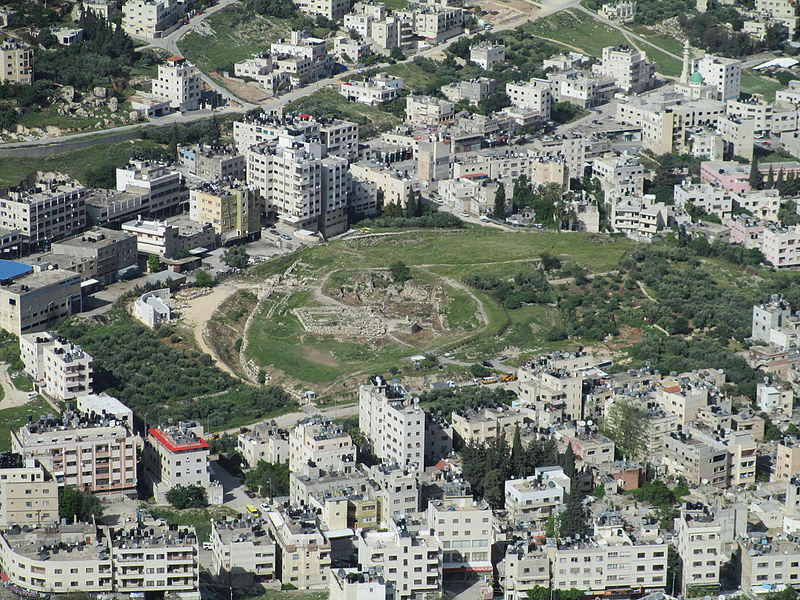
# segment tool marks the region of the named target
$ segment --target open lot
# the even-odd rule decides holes
[[[256,307],[250,327],[244,333],[247,343],[245,354],[277,380],[296,387],[311,386],[320,394],[335,391],[343,381],[366,374],[410,367],[408,358],[416,354],[447,354],[470,361],[487,352],[499,352],[510,346],[527,349],[555,347],[536,334],[559,324],[559,310],[545,305],[532,305],[508,312],[483,293],[465,286],[461,280],[468,274],[484,274],[507,278],[534,268],[540,253],[548,252],[597,272],[613,271],[621,256],[635,245],[631,241],[590,234],[514,233],[478,228],[461,230],[390,232],[352,237],[313,247],[257,267],[247,277],[255,290],[273,286]],[[397,260],[410,266],[412,279],[400,287],[391,280],[386,268]]]
[[[747,69],[742,72],[741,88],[743,92],[755,94],[762,94],[767,101],[773,101],[775,97],[775,92],[786,87],[778,81],[769,77],[762,76],[751,70]]]

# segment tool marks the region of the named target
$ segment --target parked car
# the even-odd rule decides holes
[[[468,218],[469,217],[469,213],[465,211],[462,211],[460,214],[460,216],[464,218]]]
[[[271,510],[269,504],[267,503],[261,503],[260,507],[262,510],[267,511],[267,512]]]
[[[212,542],[208,541],[204,542],[203,542],[202,546],[203,550],[211,551],[213,548],[213,546]]]
[[[245,495],[249,498],[255,498],[256,496],[256,494],[252,491],[248,489],[244,491]]]
[[[290,240],[293,238],[289,235],[285,234],[280,234],[280,237],[285,240]]]

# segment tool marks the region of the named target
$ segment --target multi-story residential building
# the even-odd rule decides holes
[[[82,269],[78,270],[85,279],[94,278],[102,283],[107,284],[115,282],[119,271],[136,263],[137,248],[135,236],[128,233],[100,227],[94,227],[78,235],[56,242],[51,245],[52,254],[58,257],[66,257],[80,264]]]
[[[7,188],[4,193],[0,192],[0,227],[20,231],[24,245],[32,249],[80,232],[86,226],[85,189],[76,182],[55,178],[38,180],[35,186],[26,189],[20,188]]]
[[[486,407],[479,409],[462,409],[455,411],[451,414],[451,420],[454,437],[464,444],[478,444],[489,443],[503,435],[509,444],[516,428],[532,421],[534,416],[526,407],[513,407],[501,404],[495,407]]]
[[[259,462],[263,461],[274,464],[285,463],[289,461],[289,432],[270,423],[261,423],[251,427],[247,432],[238,434],[237,441],[237,449],[239,453],[249,466],[255,468]]]
[[[351,63],[359,63],[373,53],[372,46],[367,42],[353,39],[349,36],[338,36],[334,38],[334,46],[333,51],[334,55],[338,57],[340,61]]]
[[[184,5],[177,0],[127,0],[123,6],[122,26],[124,31],[131,36],[149,38],[160,38],[167,34],[175,24],[183,12]]]
[[[301,590],[318,589],[327,589],[329,572],[331,564],[331,543],[315,524],[315,515],[290,508],[284,511],[273,510],[266,513],[265,518],[266,525],[276,545],[276,576],[285,585],[292,585]]]
[[[486,580],[491,578],[492,569],[491,549],[495,540],[494,519],[491,508],[484,501],[475,501],[471,495],[462,497],[449,497],[440,502],[429,502],[426,513],[427,524],[434,539],[442,550],[442,569],[444,578],[457,573],[470,573]]]
[[[800,229],[796,225],[785,227],[772,223],[765,227],[762,236],[761,250],[767,262],[771,263],[775,268],[788,268],[800,266]]]
[[[575,455],[581,459],[584,463],[593,467],[601,467],[608,466],[614,462],[615,445],[613,441],[600,433],[596,425],[578,425],[575,429],[571,428],[557,432],[563,442],[571,446]]]
[[[143,470],[157,502],[164,503],[167,491],[179,486],[198,486],[205,489],[210,503],[217,504],[222,502],[223,493],[222,486],[212,481],[209,472],[209,445],[202,437],[202,427],[194,423],[181,423],[177,426],[171,426],[149,429],[142,459]]]
[[[380,500],[378,519],[381,524],[387,524],[392,517],[418,512],[420,505],[420,469],[409,469],[389,461],[368,468],[369,478],[377,484],[378,488],[374,493],[375,497]]]
[[[25,371],[33,378],[35,387],[40,393],[59,401],[73,400],[77,397],[90,394],[92,390],[92,357],[78,346],[67,340],[56,336],[55,333],[38,333],[24,334],[20,336],[20,357],[23,362]]]
[[[594,176],[598,178],[607,198],[612,199],[626,196],[641,197],[644,191],[644,168],[636,157],[624,157],[613,155],[595,158],[592,164],[592,171]]]
[[[0,83],[9,82],[30,85],[33,81],[33,47],[18,41],[10,39],[0,43]]]
[[[542,120],[550,120],[552,101],[551,89],[549,80],[532,78],[529,82],[510,82],[506,84],[506,93],[513,105],[522,108],[529,109],[540,115]]]
[[[189,213],[190,219],[199,223],[210,223],[216,233],[225,241],[256,239],[260,235],[262,203],[258,194],[241,182],[225,183],[206,183],[195,189],[190,190],[189,199]]]
[[[32,421],[11,433],[12,450],[28,458],[35,458],[61,483],[99,494],[118,494],[135,492],[137,481],[137,451],[141,442],[125,422],[102,414],[67,411],[60,418],[42,418],[38,421]]]
[[[197,110],[199,106],[201,93],[200,76],[194,66],[181,57],[172,57],[167,59],[167,63],[158,66],[158,77],[151,80],[153,96],[159,99],[168,100],[172,108],[181,112],[193,110]]]
[[[393,585],[383,577],[383,566],[376,566],[370,571],[364,572],[356,568],[331,568],[329,579],[329,600],[356,600],[360,599],[377,600],[387,600],[394,597]]]
[[[690,207],[701,210],[706,214],[718,216],[722,221],[732,216],[733,202],[732,196],[725,190],[706,183],[693,183],[684,181],[683,183],[674,185],[674,198],[675,206],[681,210],[685,211]]]
[[[569,541],[558,540],[556,545],[546,547],[551,564],[552,587],[556,589],[579,589],[599,593],[622,589],[641,589],[645,591],[663,590],[667,584],[667,544],[656,537],[657,529],[650,535],[643,533],[637,540],[624,531],[622,521],[618,515],[606,515],[603,522],[594,523],[594,534],[589,538]]]
[[[13,276],[5,275],[0,284],[0,328],[15,335],[43,330],[57,320],[82,311],[81,276],[73,272],[59,269],[32,272],[28,265],[20,265]]]
[[[122,527],[99,527],[90,523],[57,524],[31,531],[24,531],[17,527],[0,531],[0,564],[9,582],[24,593],[43,594],[72,592],[142,594],[146,592],[165,593],[188,600],[199,596],[199,575],[198,546],[194,527],[176,527],[153,521],[143,522]]]
[[[287,136],[281,136],[275,144],[265,143],[250,147],[246,152],[248,184],[256,187],[263,198],[266,212],[278,217],[284,222],[296,228],[322,232],[326,236],[335,235],[344,231],[347,226],[347,196],[350,189],[350,174],[346,159],[327,155],[325,147],[317,143],[295,141]]]
[[[667,91],[632,97],[617,104],[617,119],[624,123],[641,127],[643,146],[657,154],[661,154],[675,151],[686,152],[690,151],[690,134],[698,129],[715,127],[719,119],[724,113],[724,102],[707,99],[688,99],[683,94]]]
[[[415,126],[435,126],[440,125],[447,121],[452,119],[454,115],[454,106],[450,102],[429,96],[410,95],[406,97],[406,122]]]
[[[615,92],[619,89],[614,78],[589,71],[575,70],[568,70],[557,72],[552,72],[547,74],[553,101],[568,102],[584,108],[588,108],[608,102],[613,96]]]
[[[694,62],[694,70],[702,75],[704,82],[717,86],[717,94],[716,99],[721,101],[734,100],[738,98],[741,90],[742,60],[727,58],[707,54]]]
[[[501,561],[497,563],[498,581],[503,591],[505,600],[515,600],[526,595],[526,591],[534,587],[539,586],[546,588],[550,586],[550,562],[543,545],[533,541],[520,540],[508,546]]]
[[[655,65],[647,61],[646,53],[624,46],[608,47],[603,49],[600,63],[593,66],[593,71],[601,75],[614,78],[618,86],[626,93],[640,93],[653,87],[655,82]]]
[[[341,21],[351,5],[348,0],[298,0],[295,5],[304,13],[311,15],[317,15],[322,16],[333,21]]]
[[[397,98],[403,86],[403,79],[399,77],[395,77],[384,73],[380,73],[374,77],[361,80],[350,80],[339,84],[339,92],[349,101],[362,103],[372,106],[389,102]]]
[[[700,178],[702,182],[714,184],[722,187],[732,192],[741,193],[750,191],[751,187],[748,180],[750,170],[748,166],[731,161],[702,161],[700,171]]]
[[[553,466],[535,468],[535,474],[526,478],[507,480],[504,485],[505,497],[505,506],[509,518],[516,523],[530,523],[533,527],[542,528],[549,517],[555,512],[567,501],[571,487],[571,480],[563,471],[562,467]]]
[[[773,381],[762,382],[757,384],[756,393],[756,403],[759,409],[764,412],[771,413],[779,411],[786,415],[792,415],[794,402],[794,391],[791,385]],[[795,331],[793,344],[775,344],[781,347],[796,347],[796,333]],[[773,333],[778,333],[786,330],[773,330]],[[774,340],[773,336],[770,341]]]
[[[417,193],[420,187],[419,179],[415,175],[411,175],[371,161],[350,164],[350,170],[355,188],[356,182],[362,182],[374,186],[376,195],[375,199],[376,205],[385,207],[391,204],[403,208],[407,206],[409,198]]]
[[[180,171],[165,164],[153,161],[139,160],[132,160],[129,164],[116,170],[116,191],[144,197],[142,204],[146,207],[146,211],[139,210],[135,216],[142,216],[161,217],[175,213],[181,204],[186,202],[188,195],[183,176]],[[118,211],[113,211],[115,214],[97,215],[98,219],[104,219],[114,221],[120,221],[123,215]]]
[[[732,431],[726,434],[724,440],[729,451],[730,471],[730,479],[729,481],[731,486],[739,486],[755,484],[756,478],[756,464],[757,444],[752,435],[746,431]]]
[[[743,123],[751,122],[753,134],[760,136],[779,136],[785,132],[793,132],[797,130],[799,114],[797,107],[788,107],[765,101],[763,97],[758,95],[754,95],[746,99],[731,99],[726,102],[726,116],[730,119]]]
[[[400,34],[401,39],[415,35],[433,42],[441,42],[456,36],[463,32],[464,26],[464,10],[460,7],[431,3],[427,4],[411,2],[403,11],[395,11],[401,22],[408,27],[410,35],[404,35],[402,30]]]
[[[491,41],[484,41],[470,47],[470,62],[475,63],[483,69],[489,71],[505,62],[505,47],[501,44]]]
[[[751,339],[765,343],[770,343],[770,330],[782,328],[792,315],[791,307],[787,301],[780,295],[775,294],[771,297],[769,302],[753,306]]]
[[[211,181],[224,180],[245,180],[245,160],[243,154],[239,152],[232,146],[212,146],[198,144],[190,146],[178,146],[179,161],[188,168],[190,172],[205,180]]]
[[[779,589],[786,585],[789,589],[800,582],[800,545],[795,541],[784,539],[780,536],[768,537],[762,537],[738,541],[741,559],[741,588],[756,597],[766,593],[771,589]]]
[[[722,526],[708,507],[702,504],[687,503],[680,509],[680,515],[675,520],[675,527],[677,538],[677,548],[682,564],[681,580],[683,593],[687,595],[692,589],[707,590],[717,588],[720,582],[720,569],[722,562]]]
[[[88,0],[83,3],[83,10],[85,11],[94,13],[96,16],[104,19],[109,23],[118,11],[118,6],[116,0]]]
[[[375,377],[370,383],[359,387],[359,427],[370,444],[375,455],[385,461],[393,461],[402,466],[416,465],[421,466],[424,462],[425,438],[425,415],[419,404],[412,399],[401,386],[388,385],[379,377]]]
[[[135,235],[138,254],[154,255],[166,258],[173,257],[180,247],[179,228],[164,221],[144,220],[139,219],[123,223],[122,230]]]
[[[450,101],[456,103],[462,100],[467,100],[476,106],[490,97],[495,92],[496,86],[496,80],[485,77],[481,77],[467,81],[460,81],[456,83],[448,84],[441,87],[442,94]]]
[[[91,394],[78,397],[75,403],[79,412],[91,414],[93,412],[110,420],[112,418],[125,424],[129,429],[133,430],[133,411],[117,399],[104,392],[100,394]]]
[[[383,567],[385,579],[393,585],[396,600],[411,600],[441,593],[442,585],[442,550],[434,537],[424,528],[426,524],[410,517],[406,518],[396,517],[389,520],[387,531],[373,531],[359,530],[356,541],[358,554],[358,561],[364,571],[377,566]]]
[[[611,3],[605,4],[600,7],[599,13],[606,18],[613,21],[617,21],[623,23],[631,22],[635,18],[637,10],[637,3],[633,1],[618,1]]]
[[[35,458],[24,459],[20,454],[5,452],[0,454],[0,528],[14,526],[40,526],[58,521],[58,482],[53,479]]]
[[[669,473],[682,476],[691,484],[695,485],[708,484],[719,487],[728,487],[730,472],[728,450],[726,445],[712,437],[697,431],[679,431],[664,437],[663,448],[663,464]]]
[[[755,11],[760,14],[763,21],[767,23],[777,23],[786,27],[788,38],[792,40],[797,30],[798,17],[794,5],[788,0],[755,0]]]
[[[291,430],[289,436],[289,467],[291,471],[300,472],[306,466],[311,464],[328,473],[339,473],[346,474],[352,472],[355,466],[356,450],[350,435],[346,433],[342,427],[325,418],[310,417],[298,422]]]
[[[291,86],[300,87],[329,74],[333,66],[333,58],[327,53],[325,41],[314,37],[306,37],[302,31],[292,31],[288,40],[280,40],[270,45],[270,53],[272,57],[274,70],[284,72]]]
[[[255,522],[249,519],[237,518],[227,518],[212,522],[211,536],[212,552],[211,572],[218,581],[226,583],[232,587],[249,588],[254,585],[274,582],[277,568],[275,543],[264,528],[264,524],[259,519]]]
[[[797,439],[786,437],[778,443],[774,473],[772,479],[778,481],[782,480],[789,481],[791,478],[800,473],[800,444]]]

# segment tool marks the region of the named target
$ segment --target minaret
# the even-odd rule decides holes
[[[684,44],[683,53],[683,65],[680,80],[681,84],[688,84],[690,73],[690,55],[691,51],[688,39],[688,37]]]

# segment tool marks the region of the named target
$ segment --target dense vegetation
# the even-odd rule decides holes
[[[103,514],[103,509],[97,496],[90,493],[85,493],[71,487],[63,487],[59,492],[58,503],[59,513],[59,517],[66,520],[71,523],[76,517],[80,521],[90,521],[94,518],[100,518]]]
[[[422,228],[445,229],[457,229],[463,227],[463,221],[456,216],[449,213],[441,212],[436,212],[414,217],[392,216],[382,215],[378,217],[365,219],[358,222],[358,227],[404,228]]]
[[[289,477],[290,471],[287,463],[269,463],[261,460],[257,466],[246,473],[244,483],[251,491],[255,492],[264,497],[287,496],[289,493]]]
[[[493,275],[469,275],[464,278],[464,283],[473,288],[487,292],[489,296],[502,306],[509,309],[519,308],[524,304],[546,304],[554,301],[555,297],[545,271],[540,269],[532,269],[518,272],[512,279],[503,279]]]
[[[197,485],[181,486],[170,489],[166,494],[166,499],[175,509],[205,508],[208,504],[206,489]]]
[[[122,400],[139,416],[152,423],[166,422],[169,417],[175,420],[200,420],[207,426],[216,427],[231,423],[252,422],[292,407],[296,404],[282,388],[276,386],[256,387],[239,384],[235,379],[213,366],[211,357],[200,352],[181,350],[166,344],[151,331],[123,316],[112,314],[110,323],[99,326],[88,325],[85,321],[69,320],[59,328],[58,332],[81,346],[94,357],[94,379],[96,391],[104,391]]]
[[[435,415],[440,415],[449,420],[453,411],[464,409],[478,409],[499,404],[511,404],[512,400],[516,398],[516,394],[510,390],[501,387],[491,388],[480,386],[469,386],[456,389],[440,389],[426,391],[419,395],[420,404],[427,413]]]
[[[673,520],[678,514],[678,507],[682,497],[688,495],[689,491],[685,483],[680,482],[671,489],[662,480],[655,480],[645,483],[639,488],[628,492],[640,501],[646,502],[655,507],[655,516],[658,520],[661,528],[668,531],[673,529]]]

